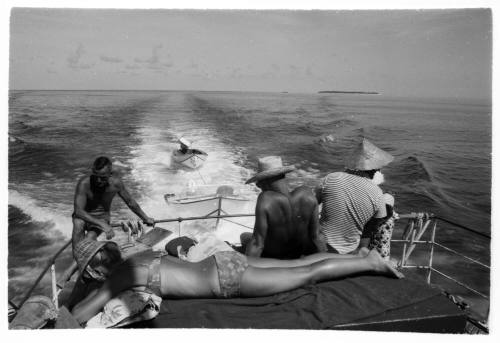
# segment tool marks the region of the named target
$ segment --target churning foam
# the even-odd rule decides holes
[[[250,199],[247,203],[243,201],[238,213],[253,213],[255,206],[256,194],[253,186],[244,185],[244,181],[250,176],[250,171],[236,164],[241,158],[233,147],[229,148],[219,141],[209,129],[191,129],[181,124],[177,129],[171,126],[167,130],[152,126],[143,126],[137,131],[143,142],[132,151],[133,156],[128,162],[131,168],[131,173],[133,178],[143,190],[139,202],[146,213],[156,219],[174,218],[190,216],[207,215],[198,213],[181,212],[168,206],[163,198],[165,194],[185,195],[188,190],[193,195],[215,194],[217,187],[221,185],[231,185],[235,192]],[[193,143],[193,147],[200,149],[208,153],[208,157],[203,166],[196,170],[189,170],[183,169],[171,160],[172,153],[180,147],[176,140],[168,137],[182,137],[186,137]],[[235,224],[222,220],[216,233],[219,238],[233,242],[239,241],[239,234],[243,231],[249,231],[253,226],[253,217],[246,218],[234,218]],[[187,230],[198,225],[191,225],[186,222],[182,224]],[[186,234],[183,229],[182,234]]]
[[[54,226],[52,228],[61,232],[67,237],[71,237],[72,225],[71,212],[71,208],[69,208],[65,211],[64,209],[55,209],[44,206],[38,201],[22,194],[15,190],[9,189],[9,195],[8,204],[16,207],[32,218],[32,220],[38,222],[49,223]],[[61,214],[66,212],[66,215]]]

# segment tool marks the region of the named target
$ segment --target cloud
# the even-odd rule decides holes
[[[124,61],[120,58],[116,57],[112,57],[104,55],[101,55],[100,58],[100,60],[104,62],[115,63],[120,63]]]
[[[142,68],[139,65],[135,64],[129,65],[131,64],[127,64],[126,66],[125,64],[125,68],[131,70],[136,70]]]
[[[68,67],[72,69],[78,70],[81,69],[88,69],[94,66],[94,63],[85,63],[81,61],[86,52],[84,46],[80,43],[79,43],[75,51],[71,53],[70,54],[67,58]]]

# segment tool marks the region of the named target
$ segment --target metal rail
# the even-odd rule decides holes
[[[484,263],[459,252],[440,243],[436,242],[437,221],[442,221],[485,238],[491,239],[489,235],[485,234],[449,220],[432,214],[418,213],[413,213],[398,216],[401,219],[409,219],[403,234],[403,239],[391,239],[391,242],[398,243],[403,243],[402,255],[398,265],[403,268],[427,269],[427,283],[431,284],[431,276],[433,272],[482,297],[489,300],[489,296],[482,293],[467,284],[456,279],[451,276],[444,273],[433,266],[434,251],[436,247],[455,254],[475,264],[490,270],[490,266]],[[408,265],[407,262],[410,256],[417,244],[423,244],[430,245],[428,265]],[[422,240],[421,238],[432,221],[433,225],[430,240]]]
[[[18,310],[31,295],[34,290],[42,279],[47,271],[54,265],[55,261],[60,254],[71,244],[71,240],[67,242],[66,242],[46,264],[46,265],[38,277],[33,285],[22,299],[18,304],[14,304],[11,300],[10,303]],[[55,274],[55,270],[54,268],[54,272]]]
[[[16,310],[20,308],[32,294],[49,269],[51,270],[52,290],[52,298],[57,309],[57,302],[58,290],[56,278],[55,261],[64,250],[71,244],[71,240],[69,240],[49,259],[32,286],[18,304],[16,304],[11,300],[9,300],[9,304]],[[254,216],[254,214],[242,214],[228,215],[228,214],[212,216],[210,214],[203,216],[196,216],[183,218],[181,217],[156,220],[154,224],[159,223],[178,222],[205,219],[220,219],[236,217],[243,217]],[[112,223],[111,227],[121,227],[123,223]]]
[[[489,269],[491,268],[481,262],[462,254],[435,241],[435,235],[437,228],[437,220],[440,220],[484,237],[490,239],[489,235],[477,231],[438,216],[432,214],[420,213],[400,214],[398,219],[409,219],[403,235],[403,239],[392,239],[391,242],[398,243],[403,243],[403,252],[399,265],[403,268],[410,268],[425,269],[428,271],[427,278],[427,282],[431,284],[431,273],[434,272],[483,297],[490,299],[486,295],[440,271],[433,267],[433,259],[434,249],[436,246],[456,254],[474,263]],[[55,261],[64,250],[71,244],[71,240],[64,244],[48,262],[32,286],[27,293],[17,305],[9,300],[9,304],[18,310],[30,296],[49,269],[51,269],[52,275],[52,283],[53,299],[57,304],[57,291],[55,273]],[[247,217],[256,216],[253,214],[223,214],[215,211],[203,216],[199,216],[171,218],[156,220],[155,224],[160,223],[179,222],[179,236],[181,222],[186,221],[212,219],[221,220],[219,219],[242,217]],[[428,265],[408,265],[406,263],[417,244],[425,244],[431,247]],[[434,221],[430,240],[423,240],[421,239],[430,224]],[[112,223],[111,227],[121,227],[123,223]],[[218,215],[211,215],[215,213]]]

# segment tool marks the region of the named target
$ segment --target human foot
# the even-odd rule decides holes
[[[404,278],[404,274],[398,271],[393,265],[391,261],[385,261],[375,249],[371,249],[366,257],[373,265],[374,271],[378,273],[393,277],[399,279]]]
[[[357,255],[360,257],[365,257],[369,254],[370,250],[366,247],[363,247],[358,250]]]

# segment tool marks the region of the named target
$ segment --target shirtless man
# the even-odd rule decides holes
[[[150,226],[154,224],[154,219],[146,215],[137,203],[131,196],[118,176],[114,175],[112,169],[112,164],[109,158],[105,157],[98,157],[94,162],[91,175],[82,177],[78,182],[75,193],[74,203],[72,243],[73,249],[79,241],[84,238],[96,239],[102,232],[106,232],[106,238],[111,239],[114,235],[113,229],[110,225],[110,209],[112,201],[117,193],[132,211],[143,220],[144,223]]]
[[[280,156],[269,156],[258,160],[259,172],[245,183],[255,182],[262,191],[257,200],[255,215],[255,225],[253,234],[246,247],[246,255],[256,257],[268,257],[282,259],[293,259],[316,252],[326,251],[326,245],[319,234],[318,215],[318,204],[312,191],[303,185],[290,192],[285,180],[285,174],[296,169],[292,166],[283,166]],[[246,238],[242,235],[242,243]]]

